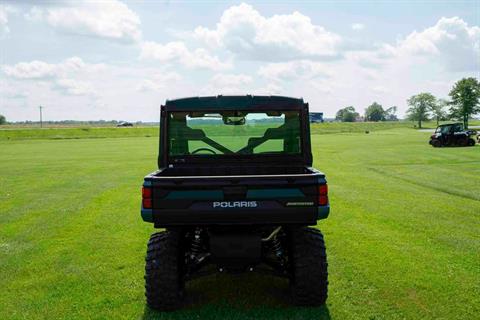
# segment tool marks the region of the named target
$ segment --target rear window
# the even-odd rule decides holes
[[[300,115],[298,111],[247,112],[239,110],[237,111],[227,111],[218,113],[192,112],[170,112],[168,116],[168,148],[170,156],[183,156],[187,155],[210,156],[233,155],[278,154],[301,154]]]

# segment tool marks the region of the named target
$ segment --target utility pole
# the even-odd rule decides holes
[[[39,106],[40,114],[40,126],[42,129],[43,125],[42,116],[42,111],[43,107],[41,106]]]

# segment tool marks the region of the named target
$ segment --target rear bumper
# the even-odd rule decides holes
[[[252,209],[244,210],[240,209],[236,210],[179,210],[141,209],[141,216],[144,221],[152,223],[159,227],[190,225],[255,225],[278,224],[292,224],[315,225],[318,220],[325,219],[329,216],[330,206],[302,208],[285,208],[274,210],[250,210]]]
[[[324,206],[318,207],[318,215],[317,219],[320,220],[325,219],[329,216],[330,210],[330,205],[326,205],[328,206]]]

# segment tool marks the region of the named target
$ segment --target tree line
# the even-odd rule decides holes
[[[423,123],[421,122],[433,119],[437,121],[437,126],[440,120],[458,120],[463,122],[465,128],[468,128],[468,120],[474,115],[480,113],[480,82],[475,78],[464,78],[456,82],[449,93],[450,100],[437,98],[429,92],[425,92],[414,95],[407,100],[409,108],[406,115],[408,120],[416,121],[420,129]],[[336,113],[336,120],[345,122],[366,121],[398,121],[396,114],[398,108],[395,106],[385,109],[379,103],[375,102],[366,108],[364,117],[360,116],[353,106],[349,106],[341,109]]]
[[[378,121],[398,121],[396,114],[398,107],[394,106],[384,109],[382,105],[376,102],[374,102],[365,109],[365,114],[363,117],[357,112],[353,106],[349,106],[341,109],[337,111],[335,119],[344,122],[369,121],[377,122]]]

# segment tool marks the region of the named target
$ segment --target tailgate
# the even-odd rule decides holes
[[[326,184],[325,177],[322,173],[317,172],[310,174],[286,175],[207,177],[164,177],[146,176],[143,187],[151,189],[151,209],[142,208],[142,216],[145,221],[153,222],[156,226],[161,227],[180,225],[217,225],[240,224],[305,224],[314,225],[318,219],[325,218],[328,214],[329,209],[328,204],[320,207],[318,200],[320,184]]]

